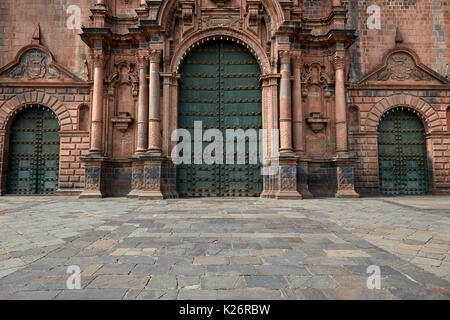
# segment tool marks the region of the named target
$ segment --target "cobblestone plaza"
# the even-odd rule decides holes
[[[144,201],[122,198],[82,201],[74,197],[4,197],[0,203],[0,299],[308,299],[450,299],[450,198],[445,196],[419,197],[351,199],[318,199],[299,201],[274,200],[254,198]],[[67,286],[67,268],[74,265],[81,268],[81,290],[69,290]],[[381,288],[369,290],[367,286],[367,268],[373,264],[381,269]]]

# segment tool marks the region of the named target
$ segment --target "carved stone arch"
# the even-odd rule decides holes
[[[74,129],[72,119],[68,111],[67,107],[56,98],[43,92],[38,91],[28,92],[15,96],[1,106],[0,111],[0,128],[7,131],[10,127],[15,117],[20,110],[34,104],[37,105],[42,105],[48,107],[54,112],[58,119],[61,131],[70,131]]]
[[[217,27],[205,30],[201,30],[193,34],[182,42],[178,47],[173,56],[170,66],[170,72],[177,73],[184,59],[193,48],[208,41],[217,40],[226,40],[235,42],[247,48],[254,56],[260,65],[261,75],[270,73],[270,63],[265,51],[258,43],[244,33],[236,30],[224,27]]]
[[[380,120],[385,113],[390,110],[397,107],[403,107],[408,109],[418,115],[424,125],[425,132],[428,133],[443,131],[443,126],[438,114],[427,102],[420,98],[409,94],[394,94],[380,101],[373,106],[368,113],[365,122],[362,124],[366,131],[376,131]]]
[[[277,30],[282,24],[285,20],[284,13],[280,4],[278,0],[261,0],[264,7],[271,18],[271,26],[273,31]],[[170,26],[172,16],[178,5],[179,0],[168,0],[164,1],[158,11],[157,17],[156,19],[159,26],[163,27]]]

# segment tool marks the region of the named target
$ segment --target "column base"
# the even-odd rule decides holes
[[[176,191],[176,169],[172,162],[161,156],[150,156],[147,154],[139,158],[133,166],[133,178],[135,181],[135,187],[129,194],[130,197],[136,197],[140,200],[160,200],[164,199],[177,198],[178,194]]]
[[[141,200],[161,200],[165,199],[165,198],[162,192],[158,191],[143,191],[138,194],[138,199]]]
[[[131,190],[126,197],[131,198],[137,198],[139,197],[139,193],[142,191],[144,183],[143,179],[144,177],[144,161],[139,158],[143,155],[135,155],[135,156],[131,158],[132,164],[131,185]]]
[[[309,191],[308,180],[308,162],[304,161],[298,161],[296,171],[297,169],[297,190],[301,195],[303,199],[312,199],[313,197],[312,193]]]
[[[297,168],[296,166],[298,158],[294,155],[280,155],[279,160],[279,167],[275,179],[273,198],[280,200],[299,200],[303,199],[301,194],[297,191]]]
[[[335,196],[337,198],[358,198],[361,196],[354,190],[354,170],[353,166],[354,166],[355,159],[347,157],[345,158],[338,158],[336,161],[337,188]]]
[[[91,154],[91,153],[84,157],[80,159],[85,163],[85,186],[83,190],[79,196],[80,199],[98,199],[104,197],[104,183],[103,178],[104,172],[104,164],[105,158],[96,154]]]
[[[99,199],[104,198],[104,195],[99,191],[94,191],[90,192],[88,191],[84,191],[77,197],[80,199]]]

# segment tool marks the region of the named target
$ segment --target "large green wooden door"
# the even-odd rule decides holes
[[[419,118],[411,112],[399,109],[396,109],[391,111],[384,117],[379,126],[378,151],[380,179],[380,188],[382,193],[386,195],[406,195],[423,194],[428,191],[428,184],[425,134],[423,125]]]
[[[181,68],[181,79],[180,83],[178,123],[180,128],[188,129],[193,137],[194,121],[202,121],[203,130],[216,128],[221,131],[225,140],[226,129],[253,129],[257,131],[262,128],[262,101],[261,89],[259,81],[260,71],[259,65],[251,53],[243,47],[232,42],[220,41],[212,41],[198,47],[187,56]],[[249,143],[248,138],[246,142],[245,164],[226,164],[224,151],[224,164],[182,164],[177,167],[177,183],[179,195],[183,197],[234,196],[258,196],[262,190],[262,181],[259,162],[251,164],[249,160]],[[209,142],[203,142],[203,149],[207,146]],[[194,149],[192,145],[192,154],[194,157]],[[250,143],[258,143],[257,140]]]
[[[32,106],[20,112],[16,117],[11,127],[7,182],[7,193],[14,194],[30,195],[35,194],[52,194],[56,191],[58,182],[59,156],[59,147],[60,143],[59,130],[59,124],[55,114],[49,108],[42,106]]]

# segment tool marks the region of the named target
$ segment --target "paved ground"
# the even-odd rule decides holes
[[[320,199],[297,201],[282,201],[258,199],[222,199],[143,201],[128,199],[79,200],[71,197],[0,197],[0,299],[302,299],[450,299],[450,197],[422,197],[347,199]],[[81,268],[82,290],[67,290],[67,266],[76,265]],[[367,290],[367,268],[370,264],[381,267],[381,290]]]

